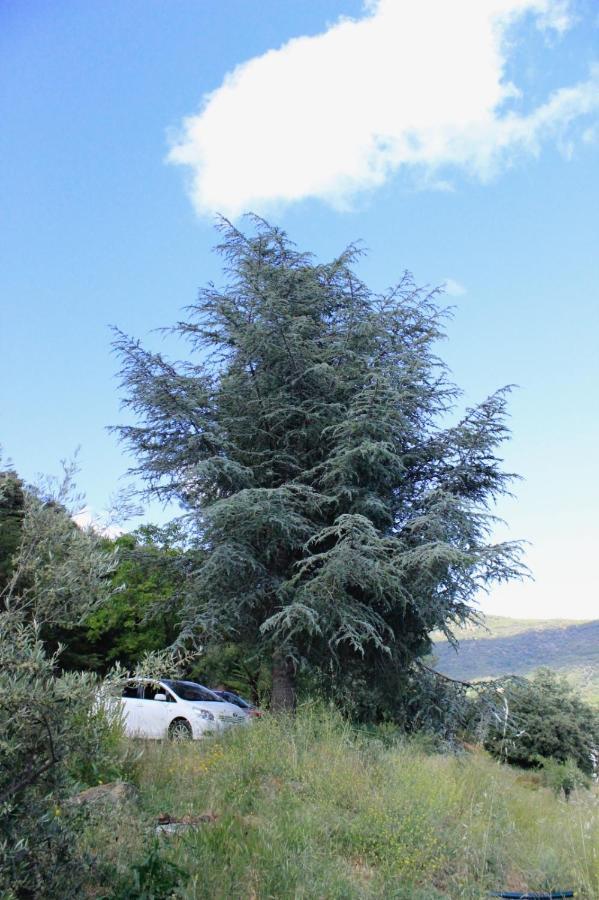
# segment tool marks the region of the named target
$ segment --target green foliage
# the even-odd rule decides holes
[[[372,684],[385,669],[397,676],[430,646],[429,635],[435,627],[445,632],[471,615],[472,597],[492,580],[510,578],[520,572],[516,544],[490,544],[490,503],[509,484],[495,451],[505,436],[505,390],[494,394],[449,428],[445,422],[459,394],[434,350],[443,334],[443,315],[434,293],[418,289],[407,274],[385,295],[375,295],[353,272],[360,253],[352,246],[330,264],[315,264],[309,255],[297,252],[284,233],[254,217],[254,233],[246,236],[224,221],[222,252],[230,282],[220,291],[210,284],[175,331],[191,341],[192,361],[174,365],[121,334],[117,340],[127,404],[138,421],[118,431],[139,457],[139,470],[152,495],[184,504],[191,545],[206,552],[205,563],[190,571],[182,615],[183,634],[200,640],[237,641],[259,648],[260,657],[273,655],[273,696],[276,702],[289,702],[292,673],[304,664],[327,673],[354,671]]]
[[[119,705],[114,704],[107,706],[98,702],[99,691],[107,691],[106,681],[102,685],[92,676],[91,681],[94,687],[92,703],[81,703],[74,709],[70,725],[72,733],[80,736],[65,758],[67,773],[72,783],[85,786],[89,786],[116,781],[136,782],[138,774],[139,753],[131,742],[125,739],[121,710]],[[116,685],[120,696],[123,683],[119,680]]]
[[[51,480],[41,487],[30,486],[25,490],[20,544],[14,562],[13,576],[2,596],[7,609],[14,605],[26,612],[30,619],[49,627],[67,627],[80,622],[95,608],[102,604],[112,591],[111,580],[116,564],[116,554],[102,546],[100,539],[91,529],[80,529],[71,518],[78,505],[74,486],[75,466],[65,466],[64,479],[55,482]]]
[[[188,878],[188,873],[183,869],[164,856],[159,842],[156,838],[151,844],[146,858],[142,861],[131,866],[131,876],[110,895],[115,900],[170,900],[183,894],[177,889],[183,887]]]
[[[59,486],[47,485],[45,490],[29,488],[24,490],[19,544],[12,558],[10,577],[0,597],[0,892],[2,896],[62,898],[76,895],[84,881],[86,864],[76,848],[77,813],[64,803],[84,769],[83,760],[99,759],[114,772],[128,756],[117,721],[96,709],[97,680],[90,674],[60,673],[57,653],[48,654],[42,636],[73,621],[80,621],[110,593],[110,576],[114,567],[114,555],[106,551],[93,533],[81,531],[71,522],[67,502],[72,496],[72,472],[68,470]]]
[[[215,688],[221,686],[246,698],[258,706],[268,706],[271,690],[271,681],[270,660],[261,658],[251,646],[231,642],[223,644],[209,644],[204,652],[200,654],[188,672],[188,677],[199,682]]]
[[[508,720],[494,722],[488,734],[485,745],[495,756],[513,764],[525,767],[539,766],[539,758],[554,760],[565,765],[570,760],[584,773],[591,776],[599,746],[599,716],[595,710],[581,700],[566,680],[547,669],[540,669],[530,682],[519,680],[506,689],[506,712],[509,716]]]
[[[116,660],[127,668],[133,668],[145,653],[161,649],[173,643],[178,635],[177,617],[178,595],[182,579],[178,566],[181,554],[174,535],[151,526],[144,526],[134,533],[121,536],[113,543],[119,555],[119,564],[111,578],[115,590],[111,598],[87,618],[82,640],[99,667],[105,672]]]
[[[22,527],[25,499],[23,483],[12,469],[0,473],[0,594],[6,590],[13,573],[13,562],[21,540]]]
[[[191,564],[189,555],[182,563],[180,531],[175,523],[164,528],[146,525],[113,541],[100,537],[90,529],[82,530],[73,523],[72,514],[82,503],[74,488],[75,466],[66,466],[62,482],[48,481],[40,486],[25,486],[11,471],[0,475],[0,595],[5,606],[11,606],[13,596],[18,598],[18,606],[42,626],[41,635],[51,652],[60,649],[60,666],[68,670],[88,670],[106,673],[115,662],[132,669],[146,652],[163,649],[178,637],[178,592],[185,581],[184,566]],[[14,576],[2,583],[2,572],[9,572]],[[78,588],[85,583],[85,596]],[[96,560],[89,566],[91,556]]]
[[[539,762],[542,767],[543,779],[545,784],[549,787],[558,795],[563,792],[567,800],[574,790],[578,788],[589,788],[591,785],[591,778],[581,770],[572,759],[568,759],[564,762],[559,762],[554,759],[544,759],[539,756]]]
[[[76,851],[77,813],[64,802],[81,781],[95,784],[101,778],[130,776],[132,768],[131,750],[124,740],[118,718],[96,708],[97,680],[91,674],[57,673],[57,658],[47,656],[37,628],[12,611],[0,613],[0,894],[11,889],[16,896],[59,898],[75,895],[85,876],[86,862]]]
[[[179,593],[185,581],[177,535],[171,527],[160,529],[151,525],[146,525],[131,534],[125,534],[113,541],[104,538],[101,543],[107,553],[116,554],[116,562],[110,577],[110,589],[101,604],[96,606],[81,623],[55,626],[45,637],[54,648],[62,644],[61,666],[70,670],[89,670],[104,674],[116,663],[132,670],[146,653],[160,650],[174,642],[179,633],[178,622]]]

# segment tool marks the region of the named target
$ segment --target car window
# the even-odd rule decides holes
[[[137,699],[139,696],[139,685],[134,683],[129,683],[124,686],[122,694],[122,698],[133,698]]]
[[[143,688],[143,699],[148,700],[154,700],[156,694],[161,694],[166,695],[166,701],[174,702],[174,700],[168,691],[161,685],[157,683],[146,683]],[[158,702],[164,702],[163,700]]]
[[[189,701],[218,702],[224,702],[222,698],[202,686],[195,683],[183,681],[169,681],[168,684],[177,696],[184,700]]]

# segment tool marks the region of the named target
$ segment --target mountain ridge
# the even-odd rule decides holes
[[[451,677],[466,680],[476,680],[511,674],[527,676],[544,665],[566,676],[588,702],[599,703],[599,619],[583,620],[554,619],[548,620],[521,620],[495,616],[484,617],[482,625],[470,625],[456,631],[458,646],[457,653],[448,641],[437,634],[433,649],[434,664],[437,670]]]

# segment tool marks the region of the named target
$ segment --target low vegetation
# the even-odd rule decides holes
[[[573,887],[581,899],[599,896],[599,811],[596,794],[574,791],[568,805],[542,785],[540,776],[525,774],[494,761],[482,751],[447,754],[435,752],[421,740],[407,741],[391,729],[356,730],[330,709],[306,705],[295,717],[271,717],[220,738],[191,744],[146,744],[139,767],[140,800],[117,813],[114,808],[89,813],[80,837],[81,850],[94,864],[95,882],[87,890],[96,897],[271,898],[440,898],[482,898],[489,889],[536,890]],[[164,816],[198,823],[177,835],[155,836],[156,822]]]

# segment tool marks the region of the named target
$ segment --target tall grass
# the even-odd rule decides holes
[[[402,898],[481,898],[491,889],[533,890],[575,888],[580,898],[599,898],[599,810],[597,794],[582,792],[567,804],[522,775],[476,752],[459,756],[428,754],[415,743],[383,741],[355,730],[332,710],[307,705],[295,718],[267,718],[223,736],[191,744],[155,744],[146,746],[141,767],[141,811],[120,823],[120,837],[110,848],[112,864],[123,874],[143,852],[144,836],[161,813],[179,817],[211,812],[215,818],[177,837],[161,838],[160,854],[186,873],[177,892],[154,895],[193,898]],[[110,830],[100,833],[97,824],[86,831],[85,840],[101,855]]]

